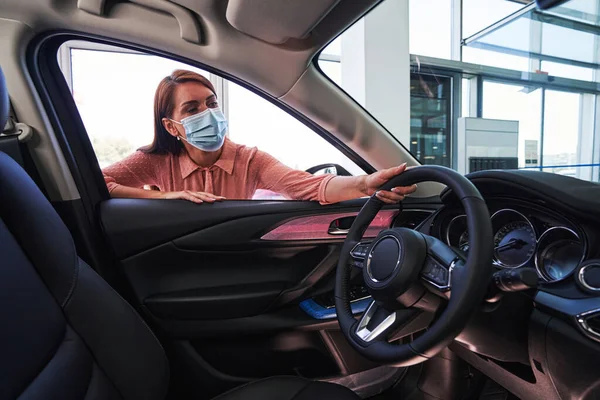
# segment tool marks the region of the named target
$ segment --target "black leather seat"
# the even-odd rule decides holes
[[[130,305],[77,256],[71,235],[53,208],[21,167],[4,153],[0,153],[0,399],[150,399],[165,399],[169,381],[168,361],[160,344],[152,332]],[[251,399],[341,399],[358,399],[355,394],[342,386],[290,377],[268,379],[247,385],[220,396],[218,400]],[[0,126],[5,126],[9,104],[4,77],[0,69]]]

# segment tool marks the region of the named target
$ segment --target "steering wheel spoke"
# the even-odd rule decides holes
[[[422,280],[433,287],[442,292],[446,292],[451,290],[451,284],[452,272],[458,260],[453,260],[449,266],[445,266],[433,257],[432,256],[428,256],[425,261],[423,268],[420,274]]]
[[[427,255],[420,273],[421,280],[430,286],[444,293],[451,290],[452,282],[452,273],[455,267],[463,262],[461,256],[443,242],[436,238],[428,235],[423,235],[427,244]]]
[[[394,311],[390,311],[372,301],[356,326],[355,333],[358,338],[367,343],[375,341],[393,341],[427,328],[433,319],[434,313],[416,307],[412,308],[402,308]]]
[[[376,340],[381,340],[386,338],[388,333],[395,327],[398,321],[397,312],[391,312],[380,306],[374,301],[372,301],[363,314],[356,328],[355,335],[365,342],[370,342]]]

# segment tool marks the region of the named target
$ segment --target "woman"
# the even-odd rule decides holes
[[[364,176],[350,177],[341,177],[330,175],[317,176],[289,168],[265,152],[234,143],[225,137],[227,122],[219,107],[213,86],[208,79],[192,71],[177,70],[161,81],[155,93],[154,106],[154,117],[155,133],[153,142],[125,159],[102,170],[111,197],[135,198],[183,199],[198,203],[219,201],[225,199],[251,199],[257,189],[269,190],[297,200],[318,200],[322,205],[370,195],[391,178],[405,170],[406,164]],[[387,203],[396,203],[416,189],[415,185],[377,192],[378,198]],[[145,186],[156,186],[160,191],[142,189]]]

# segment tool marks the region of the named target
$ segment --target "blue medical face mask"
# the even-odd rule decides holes
[[[190,144],[203,151],[210,152],[219,150],[223,145],[227,128],[227,121],[220,108],[209,108],[201,112],[185,118],[180,121],[172,121],[182,125],[185,131],[186,137],[186,141]]]

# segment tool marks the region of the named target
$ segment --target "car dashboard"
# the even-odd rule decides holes
[[[487,205],[492,226],[494,248],[492,264],[494,271],[517,269],[532,269],[538,274],[538,288],[515,293],[506,293],[500,301],[486,302],[450,348],[473,366],[522,398],[573,398],[575,392],[581,392],[583,398],[600,398],[600,377],[594,372],[600,353],[600,229],[600,185],[568,177],[536,171],[481,171],[467,176],[481,193]],[[469,250],[469,236],[464,209],[458,199],[449,189],[441,194],[443,205],[418,227],[420,231],[438,238],[466,256]]]

